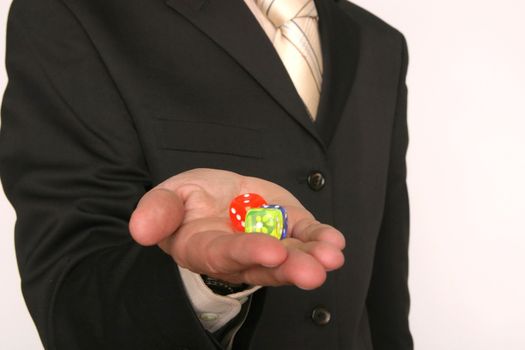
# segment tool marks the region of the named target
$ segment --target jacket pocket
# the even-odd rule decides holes
[[[265,154],[264,139],[264,131],[243,126],[236,126],[210,122],[165,119],[157,118],[155,121],[155,131],[158,138],[157,142],[160,148],[167,150],[221,154],[244,157],[255,158],[264,158]]]

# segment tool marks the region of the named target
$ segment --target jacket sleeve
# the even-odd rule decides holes
[[[0,136],[0,172],[4,189],[17,214],[15,241],[24,298],[46,349],[216,349],[216,342],[202,327],[191,308],[173,260],[156,247],[145,248],[133,243],[128,230],[128,220],[137,201],[153,185],[130,114],[109,73],[85,31],[65,5],[58,0],[13,0],[8,20],[6,61],[9,81],[2,103],[2,126]]]
[[[402,37],[402,54],[397,103],[391,141],[391,151],[387,183],[386,198],[382,223],[377,243],[372,278],[367,300],[367,307],[374,350],[408,350],[413,349],[413,343],[408,324],[408,316],[410,303],[408,286],[409,204],[406,181],[406,153],[408,145],[407,114],[407,88],[405,83],[408,61],[406,42]]]

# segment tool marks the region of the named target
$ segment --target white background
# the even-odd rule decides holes
[[[525,208],[525,3],[521,0],[478,1],[382,0],[358,0],[357,2],[404,32],[409,42],[410,62],[408,82],[410,91],[409,110],[410,143],[408,157],[411,206],[411,267],[410,284],[412,295],[411,324],[417,350],[525,350],[525,229],[522,220]],[[0,273],[2,279],[0,305],[0,349],[42,349],[21,296],[13,246],[14,212],[0,192]],[[4,58],[5,28],[9,0],[0,0],[0,57]],[[5,71],[0,69],[0,86],[2,90],[6,83]]]

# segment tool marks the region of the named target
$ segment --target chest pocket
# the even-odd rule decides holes
[[[264,136],[265,132],[262,130],[249,128],[244,126],[238,126],[209,122],[166,119],[155,119],[155,131],[158,138],[157,143],[160,148],[166,150],[219,154],[252,158],[265,158]]]

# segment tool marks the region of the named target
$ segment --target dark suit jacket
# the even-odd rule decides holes
[[[405,350],[413,348],[408,323],[409,296],[407,286],[408,206],[405,163],[407,141],[405,76],[407,65],[406,45],[402,34],[364,10],[346,1],[316,0],[319,12],[325,76],[317,124],[312,123],[270,42],[242,0],[14,0],[8,21],[7,60],[9,83],[3,100],[0,145],[0,164],[4,190],[17,211],[16,246],[24,296],[46,349],[215,349],[217,343],[201,326],[190,305],[172,259],[156,247],[143,248],[133,242],[126,226],[135,204],[148,189],[167,178],[188,169],[203,167],[225,169],[270,180],[290,190],[319,220],[335,226],[347,236],[346,263],[340,270],[330,273],[323,287],[307,292],[292,287],[272,288],[256,293],[249,316],[237,338],[237,349],[300,349]],[[320,305],[331,313],[330,323],[321,327],[311,320],[312,310]],[[306,180],[312,171],[321,171],[327,184],[315,192]]]

